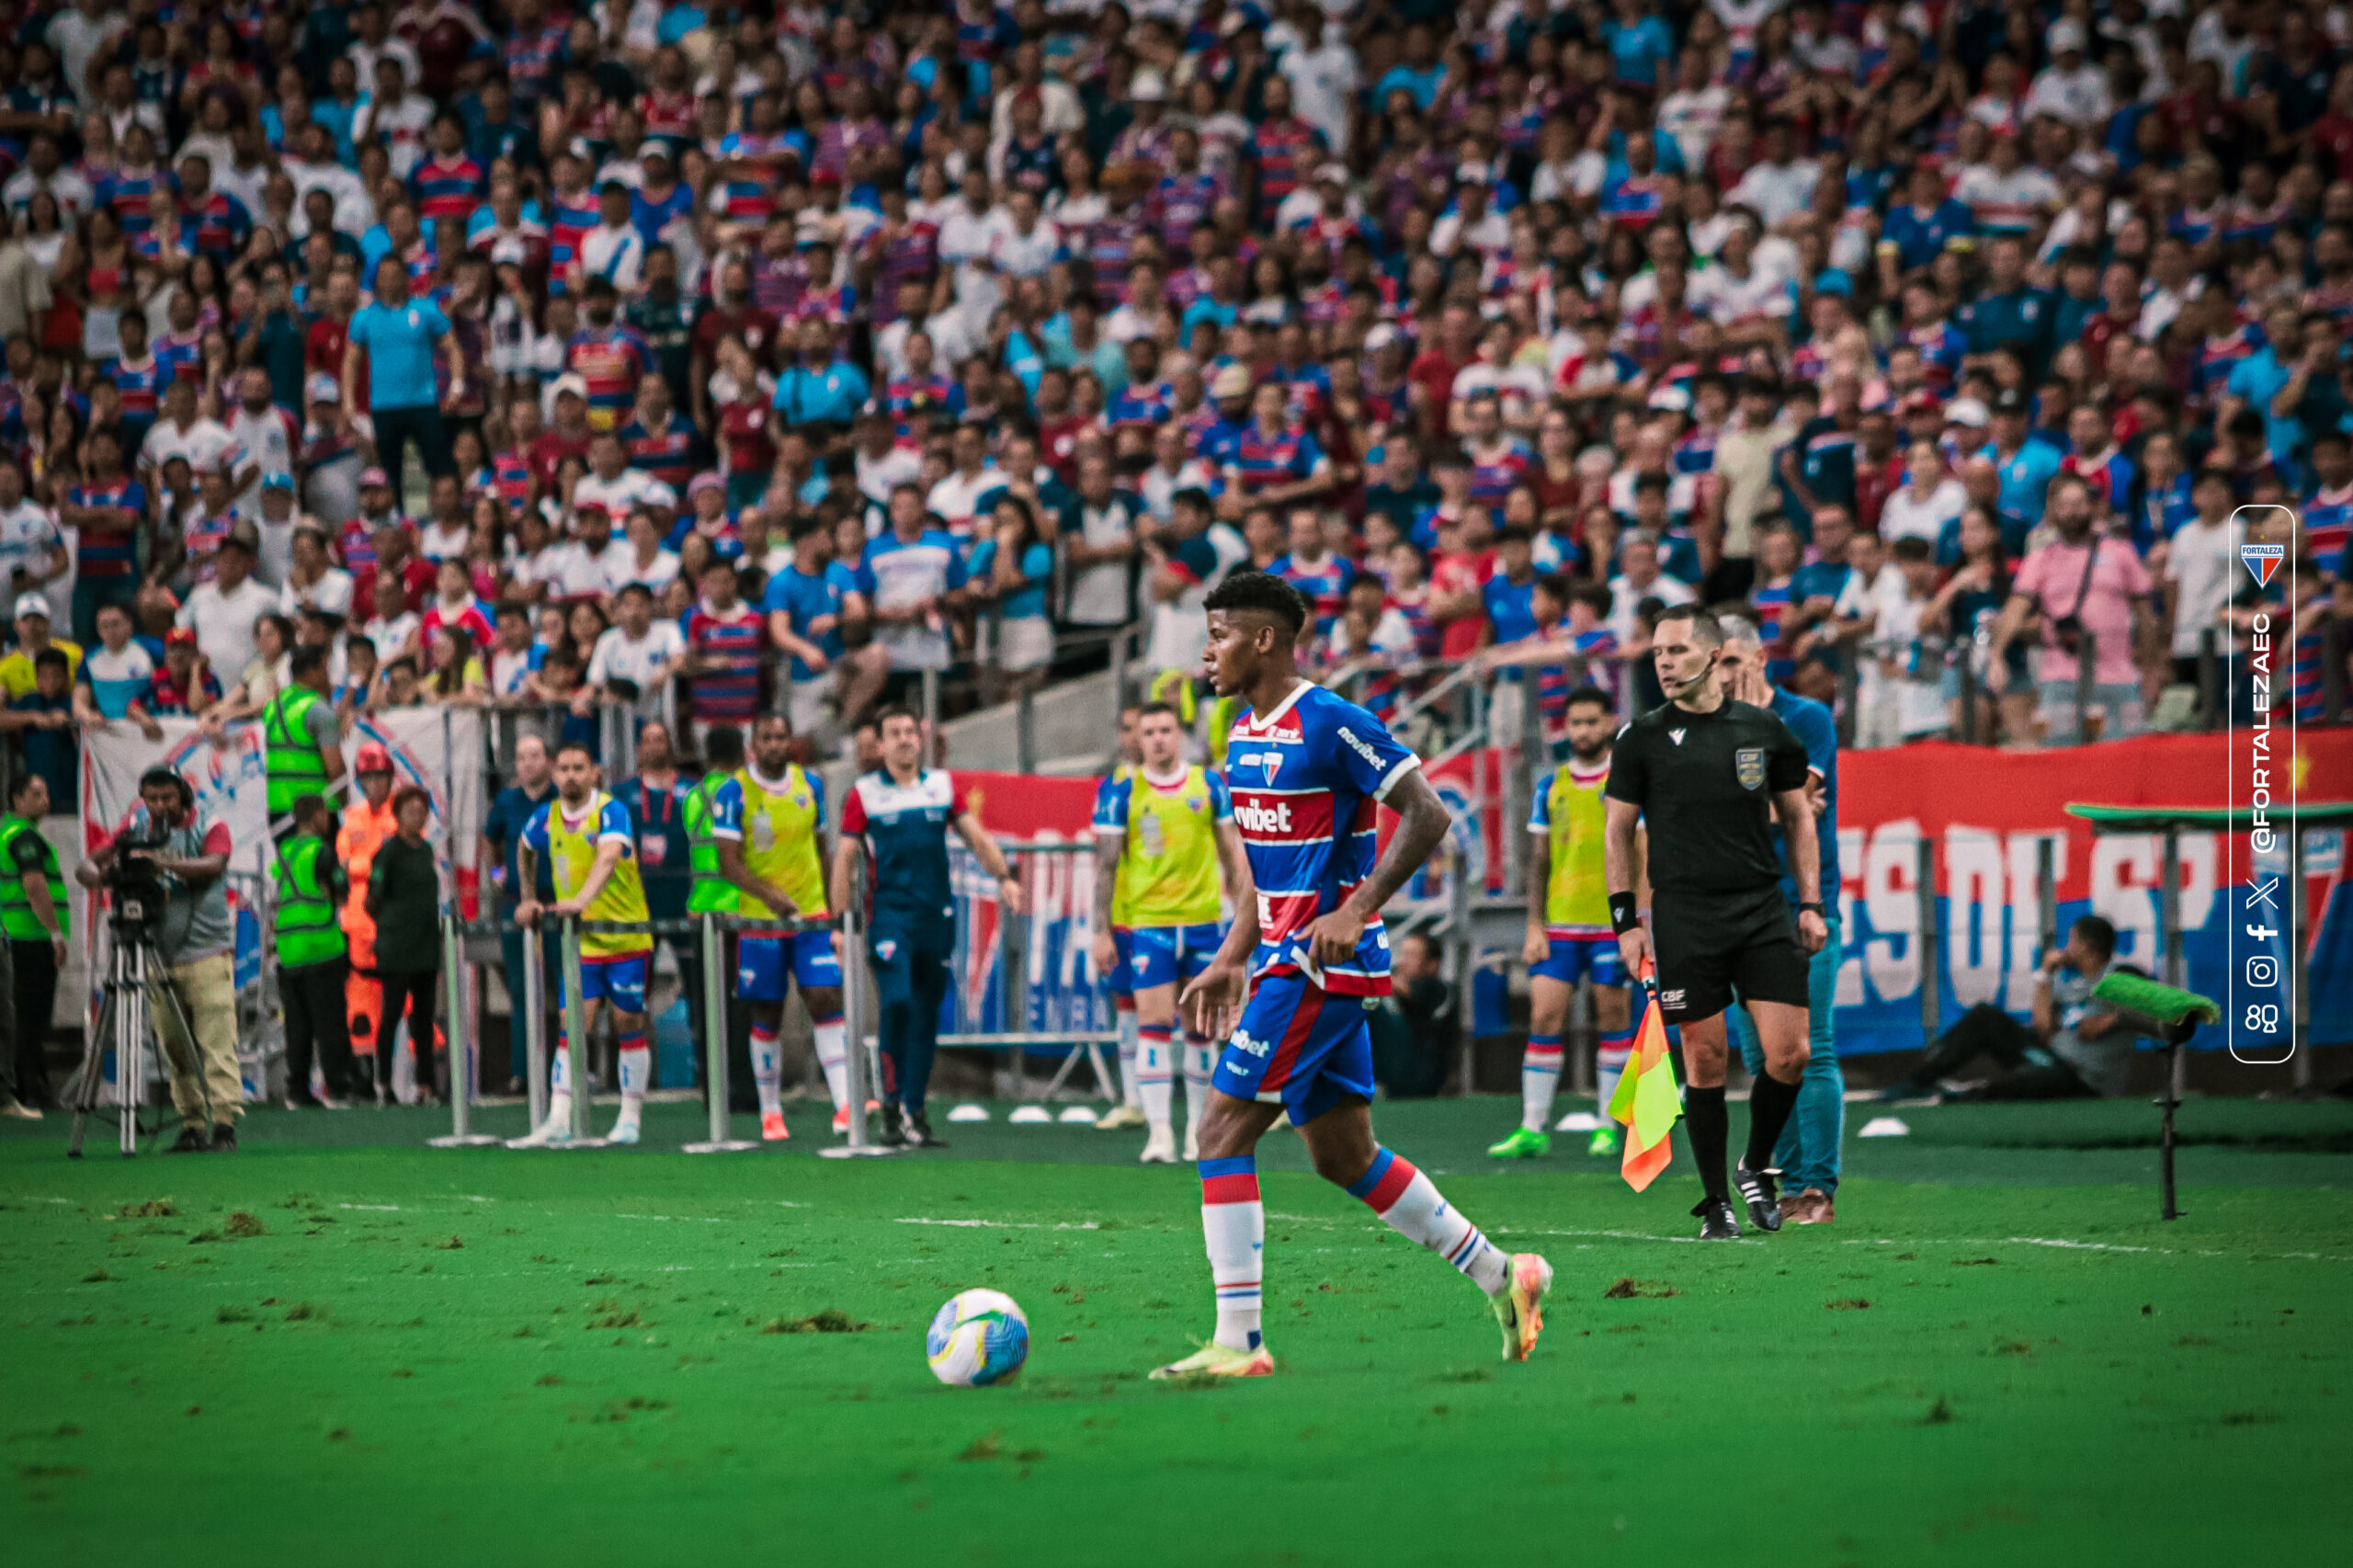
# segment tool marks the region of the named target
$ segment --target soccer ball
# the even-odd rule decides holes
[[[1028,1356],[1029,1334],[1025,1313],[1008,1295],[992,1290],[975,1289],[961,1292],[945,1302],[932,1320],[926,1337],[927,1362],[936,1377],[949,1386],[984,1386],[1008,1381],[1020,1370]]]

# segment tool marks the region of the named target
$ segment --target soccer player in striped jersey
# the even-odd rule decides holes
[[[1138,1043],[1134,1076],[1149,1131],[1142,1163],[1174,1164],[1177,1152],[1170,1119],[1177,987],[1206,971],[1224,937],[1219,881],[1245,886],[1248,873],[1225,779],[1184,761],[1184,733],[1175,706],[1156,701],[1142,709],[1135,726],[1142,764],[1099,793],[1096,819],[1097,908],[1113,905],[1125,877],[1129,982],[1134,993]],[[1209,1039],[1188,1030],[1184,1063],[1187,1091],[1186,1159],[1198,1159],[1198,1132],[1206,1106],[1212,1064]],[[1105,930],[1094,941],[1098,969],[1118,961],[1111,933]]]
[[[1204,1034],[1227,1036],[1199,1135],[1203,1225],[1218,1306],[1214,1339],[1195,1354],[1154,1371],[1153,1377],[1271,1375],[1274,1366],[1260,1328],[1264,1213],[1256,1175],[1255,1146],[1281,1113],[1300,1130],[1319,1174],[1361,1199],[1397,1232],[1438,1254],[1487,1294],[1502,1328],[1505,1358],[1524,1359],[1538,1337],[1552,1267],[1537,1254],[1507,1255],[1441,1197],[1427,1176],[1376,1142],[1369,1107],[1374,1088],[1366,1008],[1390,991],[1390,950],[1380,911],[1449,835],[1450,816],[1414,756],[1366,711],[1298,676],[1294,650],[1310,612],[1302,597],[1279,578],[1257,571],[1233,574],[1205,597],[1209,636],[1203,664],[1219,694],[1248,704],[1232,731],[1226,773],[1252,881],[1249,897],[1237,887],[1233,927],[1216,957],[1179,999]],[[1375,802],[1386,802],[1401,818],[1384,850],[1376,850]]]
[[[558,748],[554,768],[556,793],[527,823],[517,850],[518,885],[535,890],[537,864],[544,858],[550,867],[557,902],[544,906],[529,894],[518,903],[515,917],[525,927],[536,926],[543,915],[642,924],[650,920],[630,815],[621,802],[597,788],[598,768],[586,744],[568,741]],[[583,1027],[594,1032],[599,1013],[609,1012],[617,1041],[622,1106],[606,1143],[634,1144],[639,1141],[642,1101],[653,1062],[647,1040],[645,994],[653,952],[651,934],[584,932],[580,937]],[[541,1126],[509,1147],[562,1146],[572,1139],[568,1055],[560,1037],[554,1058],[549,1114]],[[564,1006],[560,982],[557,1006]]]
[[[1629,996],[1609,917],[1603,872],[1603,799],[1616,721],[1614,703],[1599,687],[1586,684],[1568,695],[1566,720],[1569,759],[1538,785],[1528,831],[1530,836],[1528,873],[1529,921],[1524,950],[1532,986],[1530,1032],[1522,1065],[1523,1117],[1518,1128],[1487,1152],[1495,1158],[1529,1158],[1550,1151],[1547,1128],[1563,1062],[1563,1028],[1579,978],[1591,978],[1595,1021],[1599,1031],[1597,1094],[1606,1108],[1630,1053]],[[1588,1152],[1597,1157],[1617,1152],[1617,1142],[1606,1122],[1593,1135]]]
[[[1130,957],[1129,869],[1124,860],[1120,867],[1108,905],[1098,900],[1095,907],[1098,931],[1093,949],[1096,971],[1112,998],[1117,1030],[1121,1103],[1097,1119],[1095,1127],[1103,1131],[1146,1125],[1136,1079],[1138,1027]],[[1108,794],[1141,765],[1135,732],[1141,707],[1131,703],[1122,708],[1119,717],[1118,761],[1097,790],[1095,819],[1102,820]],[[1108,963],[1102,943],[1108,936],[1110,945]]]

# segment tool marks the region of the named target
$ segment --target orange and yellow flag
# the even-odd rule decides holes
[[[1629,1061],[1607,1108],[1608,1114],[1627,1127],[1621,1159],[1621,1175],[1637,1192],[1644,1189],[1671,1162],[1671,1131],[1682,1109],[1662,1016],[1657,1005],[1653,966],[1646,959],[1640,978],[1643,1011]]]

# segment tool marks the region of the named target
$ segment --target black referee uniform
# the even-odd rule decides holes
[[[1691,1024],[1717,1017],[1738,998],[1808,1006],[1809,964],[1783,895],[1772,797],[1805,787],[1810,768],[1803,744],[1770,710],[1728,699],[1705,713],[1669,704],[1637,718],[1616,738],[1606,796],[1641,808],[1648,832],[1647,866],[1653,891],[1652,938],[1661,1013],[1670,1023]],[[1707,1195],[1697,1213],[1729,1199],[1724,1162],[1728,1131],[1722,1087],[1686,1089],[1688,1132]],[[1752,1097],[1750,1153],[1741,1176],[1754,1215],[1774,1229],[1758,1206],[1772,1204],[1768,1194],[1748,1192],[1769,1160],[1797,1090],[1762,1074]]]

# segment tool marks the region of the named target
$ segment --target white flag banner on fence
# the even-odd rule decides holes
[[[271,832],[267,810],[265,749],[260,724],[232,723],[216,736],[192,719],[164,719],[157,741],[126,722],[83,732],[80,814],[85,854],[121,828],[138,804],[141,775],[158,765],[172,767],[193,787],[199,808],[230,827],[232,901],[252,917],[239,919],[235,962],[240,1000],[240,1054],[248,1100],[270,1097],[272,1061],[283,1041],[261,983],[261,947]],[[484,815],[482,717],[474,710],[423,707],[358,719],[343,742],[347,768],[365,743],[382,744],[392,758],[396,787],[415,783],[429,791],[434,812],[427,832],[462,897],[472,884],[474,853]],[[101,973],[106,961],[97,893],[83,892],[79,915],[90,974]],[[405,1051],[394,1083],[404,1099],[412,1093]],[[344,785],[329,794],[340,808]]]
[[[161,738],[151,742],[136,726],[123,722],[84,733],[81,813],[86,847],[119,830],[137,804],[140,776],[158,764],[174,767],[191,784],[200,805],[231,828],[233,870],[251,870],[267,862],[255,859],[256,849],[270,843],[263,735],[258,722],[231,723],[216,739],[192,719],[164,719]],[[471,710],[421,707],[358,719],[343,743],[347,767],[362,744],[383,744],[393,760],[397,785],[419,784],[431,794],[434,811],[428,835],[460,870],[470,869],[484,814],[481,715]]]

